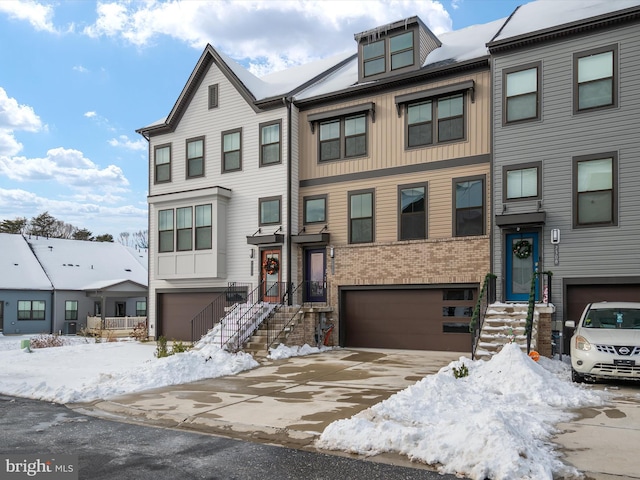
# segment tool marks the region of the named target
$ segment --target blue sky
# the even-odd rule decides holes
[[[121,233],[147,230],[148,159],[146,141],[134,131],[168,115],[207,42],[259,75],[349,50],[355,52],[354,34],[417,14],[436,34],[505,17],[526,0],[513,0],[295,1],[291,0],[145,1],[106,0],[102,2],[76,0],[55,2],[2,0],[0,4],[0,219],[30,218],[46,211],[58,219],[97,234],[110,233],[117,239]]]

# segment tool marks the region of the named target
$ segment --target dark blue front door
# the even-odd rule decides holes
[[[506,266],[505,264],[506,276],[505,297],[506,301],[519,302],[528,302],[531,290],[531,280],[534,272],[538,265],[539,254],[538,245],[538,233],[536,232],[506,234],[505,248]],[[540,289],[536,280],[535,291],[536,300],[538,298]]]
[[[305,285],[306,301],[311,302],[326,302],[326,280],[325,276],[326,262],[326,248],[319,248],[317,249],[307,249],[305,257]]]

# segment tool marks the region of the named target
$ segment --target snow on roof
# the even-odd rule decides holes
[[[494,41],[498,41],[563,25],[581,20],[640,5],[640,0],[545,0],[537,0],[519,7]]]
[[[27,240],[40,263],[53,284],[57,290],[85,290],[96,284],[107,285],[113,285],[129,280],[144,286],[148,286],[148,271],[146,266],[133,255],[129,248],[118,243],[82,241],[77,240],[37,238],[33,236]]]
[[[439,35],[442,46],[432,51],[428,56],[423,67],[435,66],[444,62],[461,62],[485,56],[489,53],[486,45],[495,35],[504,24],[507,18],[503,18],[485,24],[475,25],[458,30],[449,32]]]
[[[0,256],[0,289],[7,290],[52,290],[53,286],[43,271],[25,239],[21,235],[15,234],[0,233],[0,251],[3,253]]]
[[[505,18],[484,24],[477,25],[439,35],[438,37],[442,45],[431,52],[428,56],[422,68],[427,72],[429,68],[438,67],[444,64],[452,64],[486,56],[488,52],[486,45],[500,29],[505,22]],[[360,86],[364,83],[358,83],[358,59],[354,58],[344,66],[295,96],[295,100],[301,100],[329,94],[346,89],[356,85]],[[372,81],[372,85],[378,81]]]

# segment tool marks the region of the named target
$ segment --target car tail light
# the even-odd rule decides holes
[[[588,341],[587,339],[580,335],[576,337],[575,342],[575,347],[577,350],[588,351],[591,349],[591,345]]]

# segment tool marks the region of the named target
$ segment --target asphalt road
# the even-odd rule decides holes
[[[322,454],[201,434],[110,421],[82,415],[61,405],[14,397],[0,396],[0,454],[66,454],[79,455],[79,479],[159,480],[220,479],[228,480],[243,479],[275,480],[300,479],[365,480],[384,479],[456,480],[455,476],[438,474],[424,469],[403,467],[345,457]]]

